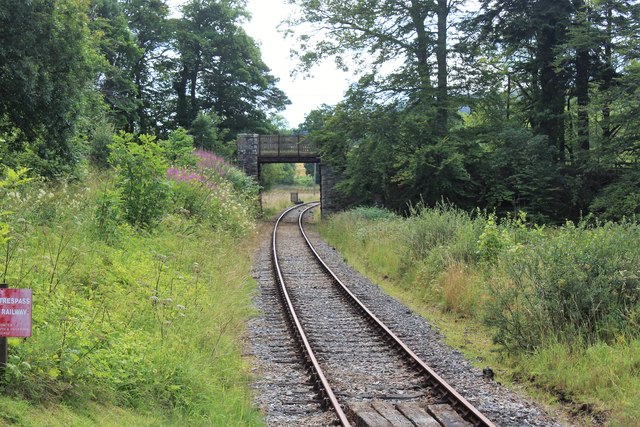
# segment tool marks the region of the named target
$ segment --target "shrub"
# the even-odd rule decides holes
[[[202,219],[206,217],[211,206],[212,193],[216,186],[205,177],[193,171],[186,169],[169,168],[167,172],[167,176],[172,182],[172,203],[173,211],[181,214],[187,217],[193,217]]]
[[[106,189],[98,195],[96,204],[95,219],[95,230],[97,238],[107,243],[114,243],[118,241],[120,237],[120,227],[123,221],[122,200],[120,191]]]
[[[137,142],[132,134],[122,132],[113,138],[113,142],[109,147],[111,151],[109,158],[110,163],[116,167],[117,172],[116,187],[121,193],[123,200],[124,219],[131,225],[138,228],[151,228],[159,221],[165,212],[169,200],[170,190],[165,177],[167,166],[164,156],[164,149],[155,141],[155,137],[148,135],[140,135]]]
[[[228,153],[223,140],[227,132],[225,131],[220,132],[218,129],[221,119],[213,112],[206,114],[199,112],[196,118],[191,124],[189,132],[193,137],[194,143],[197,148],[205,150]]]
[[[169,168],[166,175],[172,182],[172,203],[174,212],[208,223],[212,228],[227,230],[237,235],[242,234],[253,227],[253,218],[257,212],[257,196],[259,188],[257,184],[243,173],[229,164],[222,158],[213,153],[203,150],[195,150],[197,161],[195,168]]]
[[[591,210],[597,214],[599,218],[607,220],[620,220],[624,218],[629,218],[640,217],[640,172],[637,168],[623,173],[620,178],[603,189],[594,200],[590,206]]]
[[[158,143],[163,149],[163,156],[169,164],[180,167],[190,166],[194,166],[197,160],[196,156],[194,156],[194,143],[193,139],[184,128],[179,128],[170,132],[168,140],[162,140]]]
[[[109,163],[109,145],[113,142],[114,130],[114,125],[104,121],[97,125],[93,132],[93,134],[90,142],[89,157],[90,161],[95,165],[102,168],[108,167]]]
[[[608,342],[621,334],[639,335],[636,329],[627,327],[640,309],[640,226],[631,223],[617,225],[610,223],[592,229],[584,225],[575,226],[570,223],[542,239],[521,247],[516,250],[503,252],[501,262],[510,280],[508,286],[494,287],[492,308],[488,312],[487,321],[496,327],[496,341],[509,350],[522,351],[531,351],[543,345],[548,338],[554,336],[563,341],[571,342],[579,339],[587,343],[602,341]]]
[[[420,260],[425,259],[434,248],[443,247],[455,247],[455,257],[462,261],[471,262],[477,258],[476,242],[479,236],[477,221],[473,221],[469,214],[448,204],[441,203],[432,209],[421,204],[410,208],[411,215],[407,222],[407,231],[404,236],[411,258]]]

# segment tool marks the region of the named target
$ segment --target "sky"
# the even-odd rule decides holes
[[[286,110],[280,113],[287,121],[290,127],[296,127],[303,122],[306,114],[323,104],[333,105],[341,100],[352,78],[349,74],[339,71],[330,60],[315,67],[311,70],[311,77],[304,78],[301,74],[293,78],[290,73],[294,70],[296,63],[290,57],[290,49],[295,43],[292,38],[285,40],[282,34],[278,32],[277,27],[290,13],[292,6],[285,4],[285,0],[247,0],[247,8],[252,16],[251,20],[244,25],[245,31],[259,44],[262,54],[262,59],[271,70],[273,75],[279,79],[278,87],[285,92],[291,101]],[[169,0],[168,2],[174,11],[186,1],[183,0]]]

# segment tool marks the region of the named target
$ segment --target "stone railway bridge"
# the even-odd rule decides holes
[[[311,138],[304,136],[267,135],[251,134],[239,134],[237,142],[238,163],[246,174],[253,177],[260,183],[260,172],[262,164],[273,163],[319,163],[320,185],[321,209],[323,216],[340,210],[335,189],[336,178],[330,165],[321,161],[317,146]]]

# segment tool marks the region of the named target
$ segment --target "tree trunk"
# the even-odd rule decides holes
[[[577,138],[580,149],[586,153],[590,147],[589,120],[588,110],[589,100],[589,93],[588,89],[589,79],[589,52],[583,49],[577,50],[576,67],[576,88],[578,129],[577,127]]]
[[[196,42],[194,48],[195,58],[193,66],[190,77],[190,100],[189,121],[189,125],[197,116],[199,109],[197,97],[197,90],[199,69],[201,65],[201,49],[200,44]]]
[[[189,125],[188,118],[189,117],[188,110],[189,109],[186,95],[187,81],[187,71],[183,68],[179,75],[179,79],[174,82],[174,88],[177,96],[176,115],[176,121],[179,126],[183,127],[188,128]]]
[[[138,100],[138,105],[137,109],[139,125],[139,133],[147,133],[146,105],[143,94],[142,74],[144,69],[143,60],[144,57],[137,62],[134,73],[135,75],[136,95],[136,99]]]
[[[447,69],[447,22],[449,11],[448,0],[437,0],[437,49],[436,53],[437,65],[437,119],[436,127],[438,135],[446,135],[448,128],[448,92]]]
[[[425,102],[430,95],[431,83],[430,77],[431,71],[428,61],[429,53],[429,36],[425,24],[426,17],[428,12],[422,1],[416,0],[411,1],[410,13],[413,24],[416,31],[416,46],[415,53],[417,60],[417,69],[420,87],[419,90],[420,92],[419,97],[421,102]]]
[[[578,145],[584,155],[588,153],[590,146],[589,121],[588,107],[589,103],[589,73],[590,59],[589,50],[580,42],[576,50],[576,87],[577,109],[577,137]],[[583,0],[575,0],[574,4],[578,13],[587,11]],[[588,21],[588,17],[585,16],[584,22],[578,22],[578,25],[589,25]]]
[[[606,39],[604,45],[605,54],[604,55],[604,72],[603,72],[601,89],[604,94],[604,103],[602,111],[603,117],[602,129],[603,131],[603,137],[606,143],[611,138],[612,134],[610,120],[610,116],[609,95],[608,91],[611,87],[614,75],[614,71],[612,63],[612,59],[613,17],[612,7],[610,2],[606,2]]]
[[[544,0],[539,3],[540,16],[546,16],[547,21],[537,30],[537,48],[536,57],[539,67],[540,96],[535,103],[535,116],[541,133],[547,135],[550,145],[556,148],[556,159],[563,163],[565,159],[565,137],[564,133],[565,119],[565,82],[563,76],[559,74],[555,63],[557,46],[565,42],[567,19],[569,14],[570,6],[567,2],[556,3],[557,0]],[[556,9],[556,15],[550,18],[546,11]]]

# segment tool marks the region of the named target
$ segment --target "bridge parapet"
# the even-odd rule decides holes
[[[318,162],[319,160],[317,147],[314,141],[308,137],[297,135],[290,136],[286,135],[258,135],[258,159],[261,163],[284,162]]]

